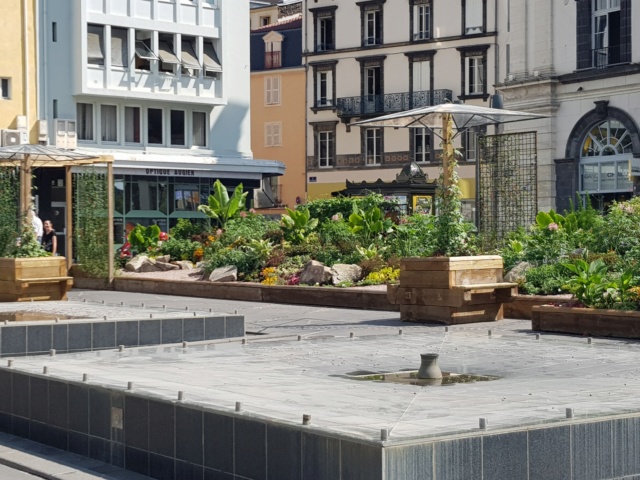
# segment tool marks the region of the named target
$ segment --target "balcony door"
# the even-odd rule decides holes
[[[382,70],[380,66],[364,67],[364,113],[376,113],[382,111],[382,91],[381,74]]]

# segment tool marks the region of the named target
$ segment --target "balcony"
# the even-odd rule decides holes
[[[281,51],[271,51],[269,52],[265,52],[265,69],[270,69],[279,68],[282,66],[281,61]]]
[[[591,51],[592,65],[593,68],[605,68],[609,66],[616,65],[621,63],[621,48],[618,44],[617,46],[613,46],[594,49]]]
[[[438,105],[452,100],[452,91],[447,89],[441,89],[409,93],[409,92],[379,95],[363,95],[355,97],[346,97],[338,98],[336,104],[338,115],[344,121],[354,117],[374,116],[398,112],[416,108]]]

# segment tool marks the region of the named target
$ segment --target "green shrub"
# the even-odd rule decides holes
[[[195,222],[189,219],[180,218],[175,226],[170,229],[170,237],[181,240],[190,240],[195,235],[201,234],[204,230],[205,232],[209,228],[200,221]]]
[[[371,194],[361,198],[339,197],[328,199],[321,199],[313,200],[304,205],[298,206],[297,210],[308,210],[312,218],[317,218],[321,223],[332,218],[335,215],[340,215],[346,219],[353,211],[353,202],[361,209],[366,211],[374,207],[380,208],[383,213],[398,211],[398,205],[396,201],[385,199],[381,194]]]
[[[352,232],[347,223],[341,220],[337,221],[331,220],[326,220],[318,227],[318,233],[320,240],[323,245],[332,245],[339,249],[342,252],[353,252],[357,245],[357,236]]]
[[[203,246],[198,242],[197,242],[172,236],[160,246],[159,250],[162,255],[170,255],[172,260],[185,260],[192,261],[194,257],[194,253],[196,249]]]
[[[207,275],[217,268],[227,266],[235,266],[238,271],[238,275],[242,274],[247,275],[259,273],[260,265],[259,259],[251,252],[238,249],[222,248],[214,253],[205,263],[205,272]]]
[[[547,264],[532,268],[525,273],[525,282],[521,287],[522,293],[534,295],[550,295],[563,293],[567,293],[567,290],[563,288],[571,277],[571,272],[563,265],[557,263],[553,264]]]
[[[218,240],[223,246],[235,245],[248,243],[253,240],[258,240],[262,239],[268,231],[272,231],[279,228],[277,222],[268,219],[261,215],[250,215],[244,217],[234,218],[227,222],[226,227],[224,231]]]
[[[434,234],[435,230],[434,221],[435,217],[431,215],[419,214],[415,214],[410,216],[404,217],[401,221],[385,239],[384,241],[387,248],[386,252],[391,253],[399,257],[421,257],[433,255],[435,249]]]

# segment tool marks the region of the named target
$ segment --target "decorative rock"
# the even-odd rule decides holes
[[[128,261],[125,266],[125,270],[135,272],[139,272],[141,267],[144,263],[149,261],[149,257],[145,255],[137,255]]]
[[[333,284],[336,285],[342,282],[355,282],[361,279],[362,273],[362,269],[360,266],[352,264],[334,264],[331,269],[332,281]]]
[[[161,262],[156,259],[156,266],[160,268],[160,269],[164,271],[173,270],[178,270],[181,268],[177,265],[174,265],[170,263],[162,262]]]
[[[172,262],[172,263],[176,265],[181,269],[184,270],[190,270],[194,269],[194,266],[192,262],[183,260],[178,261]]]
[[[300,284],[314,285],[319,284],[325,284],[330,282],[332,278],[332,273],[331,268],[327,267],[320,262],[311,259],[305,266],[300,276]]]
[[[528,262],[520,262],[513,267],[504,277],[504,282],[517,283],[523,283],[526,279],[525,275],[527,271],[534,267]]]
[[[237,281],[237,267],[233,266],[226,266],[218,268],[211,272],[209,276],[208,280],[214,282],[233,282]]]
[[[159,256],[155,258],[156,262],[169,263],[170,263],[170,256],[168,255],[162,255],[164,256]]]
[[[147,258],[145,262],[143,262],[139,270],[138,271],[139,273],[154,272],[162,271],[162,269],[158,266],[157,265],[155,259]]]

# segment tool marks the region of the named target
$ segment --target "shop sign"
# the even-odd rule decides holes
[[[630,175],[633,176],[640,176],[640,158],[632,158],[630,161]]]

